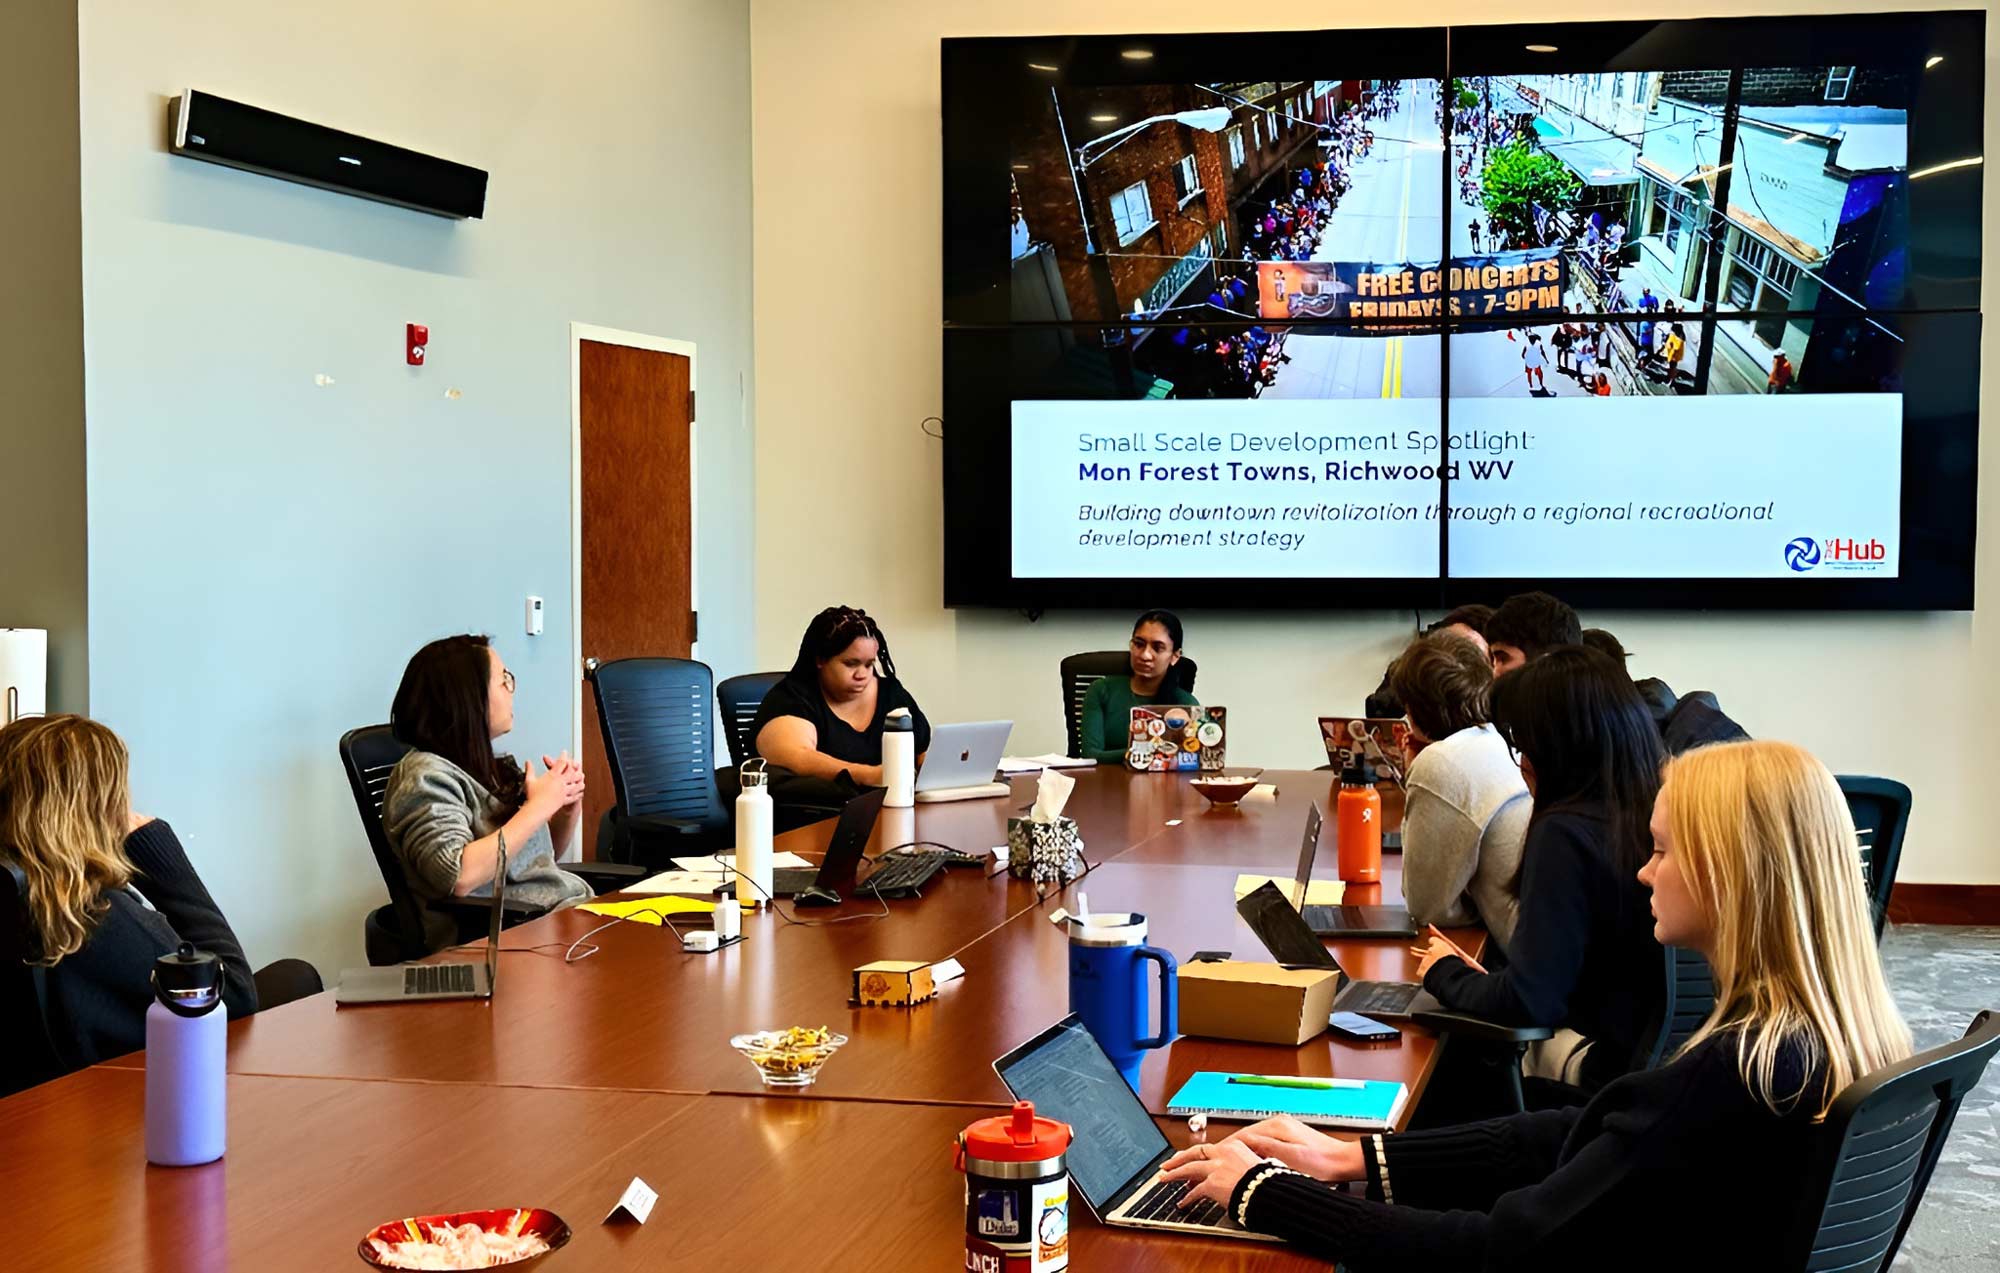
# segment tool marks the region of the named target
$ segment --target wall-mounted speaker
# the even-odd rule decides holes
[[[449,218],[480,218],[483,212],[488,175],[487,171],[191,89],[174,100],[169,148],[174,154]]]

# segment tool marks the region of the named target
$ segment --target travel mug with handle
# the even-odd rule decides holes
[[[1145,944],[1148,922],[1143,914],[1108,913],[1068,918],[1070,1004],[1136,1093],[1144,1051],[1167,1046],[1177,1035],[1177,964],[1171,953]],[[1149,1037],[1145,1033],[1149,1016],[1145,969],[1148,960],[1159,970],[1158,1033]]]

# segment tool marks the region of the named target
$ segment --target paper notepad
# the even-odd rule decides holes
[[[1256,874],[1241,874],[1236,877],[1234,889],[1235,899],[1240,900],[1267,882],[1274,883],[1287,900],[1292,900],[1296,889],[1296,880]],[[1309,881],[1305,905],[1341,905],[1344,897],[1344,883],[1337,880],[1313,880]]]
[[[688,872],[725,873],[734,870],[734,853],[673,858],[672,862],[677,871]],[[816,864],[793,852],[778,852],[773,858],[773,868],[814,868]]]
[[[675,914],[712,914],[716,907],[715,902],[697,900],[692,898],[661,895],[617,901],[585,903],[580,905],[576,909],[600,915],[655,925],[663,924],[663,916]]]
[[[1287,1113],[1310,1125],[1357,1130],[1392,1131],[1407,1099],[1407,1087],[1399,1082],[1368,1080],[1331,1080],[1344,1085],[1324,1090],[1232,1083],[1227,1072],[1203,1072],[1196,1072],[1171,1099],[1167,1113],[1177,1116],[1199,1113],[1221,1119],[1252,1122]]]
[[[999,773],[1011,775],[1036,772],[1046,768],[1093,768],[1098,763],[1094,760],[1077,758],[1058,753],[1050,753],[1034,756],[1004,756],[999,763]]]

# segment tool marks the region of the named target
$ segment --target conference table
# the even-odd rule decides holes
[[[1338,777],[1326,771],[1265,771],[1276,792],[1228,809],[1208,806],[1184,776],[1079,770],[1071,804],[1090,871],[1063,890],[964,867],[941,874],[919,898],[851,901],[837,908],[744,915],[744,942],[716,954],[687,954],[668,928],[618,921],[587,937],[594,954],[564,958],[604,918],[570,909],[507,930],[493,999],[338,1009],[329,992],[232,1023],[228,1035],[230,1149],[221,1163],[183,1170],[147,1167],[143,1153],[143,1053],[113,1060],[0,1102],[0,1184],[34,1211],[10,1233],[9,1267],[250,1270],[360,1266],[353,1247],[374,1224],[408,1215],[509,1206],[547,1206],[569,1221],[575,1237],[544,1264],[585,1270],[769,1263],[825,1268],[957,1267],[964,1223],[952,1139],[967,1123],[1002,1111],[1009,1099],[990,1062],[1067,1013],[1067,939],[1049,917],[1087,892],[1091,910],[1144,912],[1151,942],[1185,959],[1199,949],[1265,957],[1232,905],[1237,874],[1293,875],[1309,800],[1331,809]],[[1164,1116],[1170,1095],[1197,1069],[1399,1079],[1417,1104],[1437,1060],[1438,1041],[1412,1025],[1398,1042],[1360,1046],[1323,1034],[1296,1048],[1188,1037],[1146,1055],[1139,1094],[1174,1144],[1190,1141],[1185,1121]],[[1278,1245],[1106,1230],[1079,1204],[1073,1210],[1074,1268],[1272,1270],[1325,1267]],[[1011,797],[883,811],[868,852],[925,839],[979,854],[1005,843],[1006,824],[1033,800],[1034,778],[1016,778]],[[827,1026],[851,1038],[804,1091],[766,1090],[729,1035],[786,1025]],[[876,959],[959,960],[966,974],[917,1007],[862,1009],[849,1004],[853,967]],[[1357,979],[1412,979],[1416,961],[1402,940],[1330,941],[1343,970]],[[660,1193],[648,1223],[599,1223],[634,1176]],[[1381,885],[1348,886],[1348,902],[1398,900],[1398,858],[1387,856]],[[828,822],[779,836],[777,847],[817,858],[832,831]],[[1330,834],[1315,878],[1334,877]],[[1476,952],[1482,934],[1460,929],[1449,935]]]

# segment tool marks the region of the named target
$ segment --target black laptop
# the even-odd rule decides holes
[[[886,790],[876,788],[853,798],[844,805],[819,868],[779,868],[773,872],[773,895],[793,898],[797,905],[833,905],[858,896],[896,897],[916,895],[944,864],[934,855],[919,857],[888,853],[867,861],[863,855],[885,801]]]
[[[1415,938],[1418,930],[1405,907],[1374,905],[1307,905],[1306,900],[1322,832],[1322,813],[1316,801],[1309,804],[1292,901],[1314,933],[1322,937]]]
[[[1444,1007],[1417,982],[1353,981],[1276,884],[1268,881],[1237,902],[1238,912],[1275,961],[1287,967],[1330,970],[1338,973],[1340,984],[1332,1008],[1333,1013],[1352,1012],[1376,1018],[1405,1018],[1444,1011]]]

